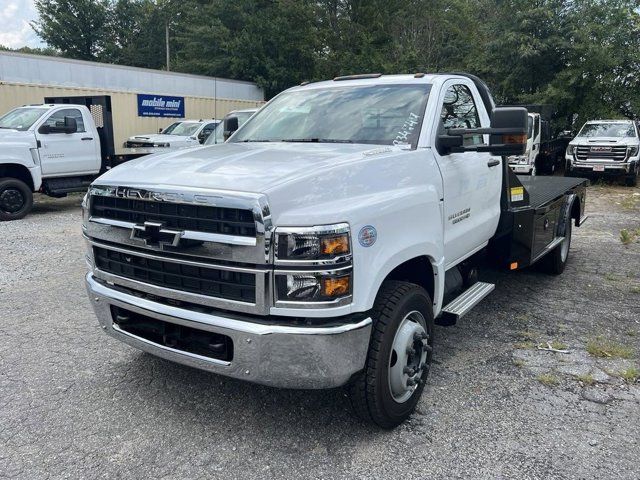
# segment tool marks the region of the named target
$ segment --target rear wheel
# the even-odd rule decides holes
[[[434,327],[432,304],[428,294],[423,288],[411,283],[395,281],[387,281],[382,286],[375,303],[372,313],[374,323],[365,368],[349,387],[349,396],[355,412],[364,420],[384,428],[392,428],[400,424],[409,417],[420,399],[429,370],[432,358],[433,332]]]
[[[570,215],[571,208],[567,209],[565,221],[566,223],[564,240],[551,252],[542,259],[544,270],[549,273],[556,275],[561,274],[565,268],[568,260],[572,234],[572,219]]]
[[[11,178],[0,179],[0,221],[7,221],[20,219],[27,215],[31,209],[33,204],[33,196],[29,187],[23,182],[17,179]]]

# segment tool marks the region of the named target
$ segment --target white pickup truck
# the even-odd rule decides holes
[[[487,86],[474,76],[460,74],[372,75],[349,76],[292,88],[275,97],[222,144],[142,158],[110,170],[93,183],[83,203],[83,232],[88,244],[86,287],[100,325],[106,333],[132,346],[170,360],[228,376],[277,387],[317,389],[346,386],[356,412],[365,420],[389,429],[407,419],[420,399],[432,362],[434,323],[453,324],[492,291],[494,285],[478,280],[479,266],[488,259],[513,271],[541,261],[550,273],[561,274],[568,260],[572,226],[582,224],[587,180],[561,177],[516,177],[503,156],[523,154],[526,142],[527,109],[495,107]]]
[[[53,197],[62,197],[71,192],[84,192],[99,173],[114,165],[143,155],[145,153],[114,155],[111,119],[100,107],[92,112],[84,105],[66,104],[26,105],[12,110],[0,117],[0,221],[17,220],[28,214],[33,204],[32,192],[40,192]],[[96,126],[95,118],[99,119],[100,127]]]
[[[640,170],[640,132],[637,123],[632,120],[598,120],[586,122],[578,134],[569,144],[566,150],[566,163],[565,174],[569,176],[623,176],[627,185],[636,187]]]
[[[157,134],[149,134],[135,135],[129,138],[124,144],[124,148],[141,148],[150,153],[163,153],[163,150],[170,149],[174,150],[176,149],[196,147],[204,143],[217,128],[221,124],[220,120],[213,119],[211,120],[184,120],[173,123],[166,128],[162,130]]]

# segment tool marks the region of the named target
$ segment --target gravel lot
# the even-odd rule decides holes
[[[640,352],[640,244],[637,239],[625,247],[619,237],[621,229],[640,230],[640,188],[590,187],[587,200],[590,219],[584,227],[575,229],[570,261],[564,276],[550,277],[535,271],[491,273],[497,283],[496,291],[456,327],[437,327],[435,364],[421,403],[411,420],[392,432],[379,431],[354,421],[342,390],[318,392],[277,390],[232,380],[173,364],[136,351],[101,333],[84,291],[84,247],[80,235],[80,196],[57,200],[37,198],[34,213],[22,221],[0,224],[0,478],[6,478],[338,478],[640,478],[640,382],[632,380]],[[535,345],[549,341],[569,354],[538,351]],[[599,358],[587,352],[588,343],[591,351],[604,350]]]

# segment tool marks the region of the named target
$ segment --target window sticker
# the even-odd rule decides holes
[[[393,145],[409,145],[410,143],[409,138],[414,132],[420,120],[420,116],[414,113],[410,113],[407,119],[393,141]]]

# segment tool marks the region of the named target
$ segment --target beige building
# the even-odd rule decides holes
[[[116,153],[120,153],[124,142],[129,136],[147,133],[155,133],[179,119],[220,119],[231,110],[255,107],[264,103],[264,92],[254,83],[227,79],[186,74],[43,56],[0,51],[0,116],[13,108],[27,104],[43,103],[45,98],[87,96],[110,96]],[[179,112],[170,113],[173,117],[148,115],[163,115],[169,112],[159,112],[141,105],[144,99],[166,97],[182,99],[183,105]]]

